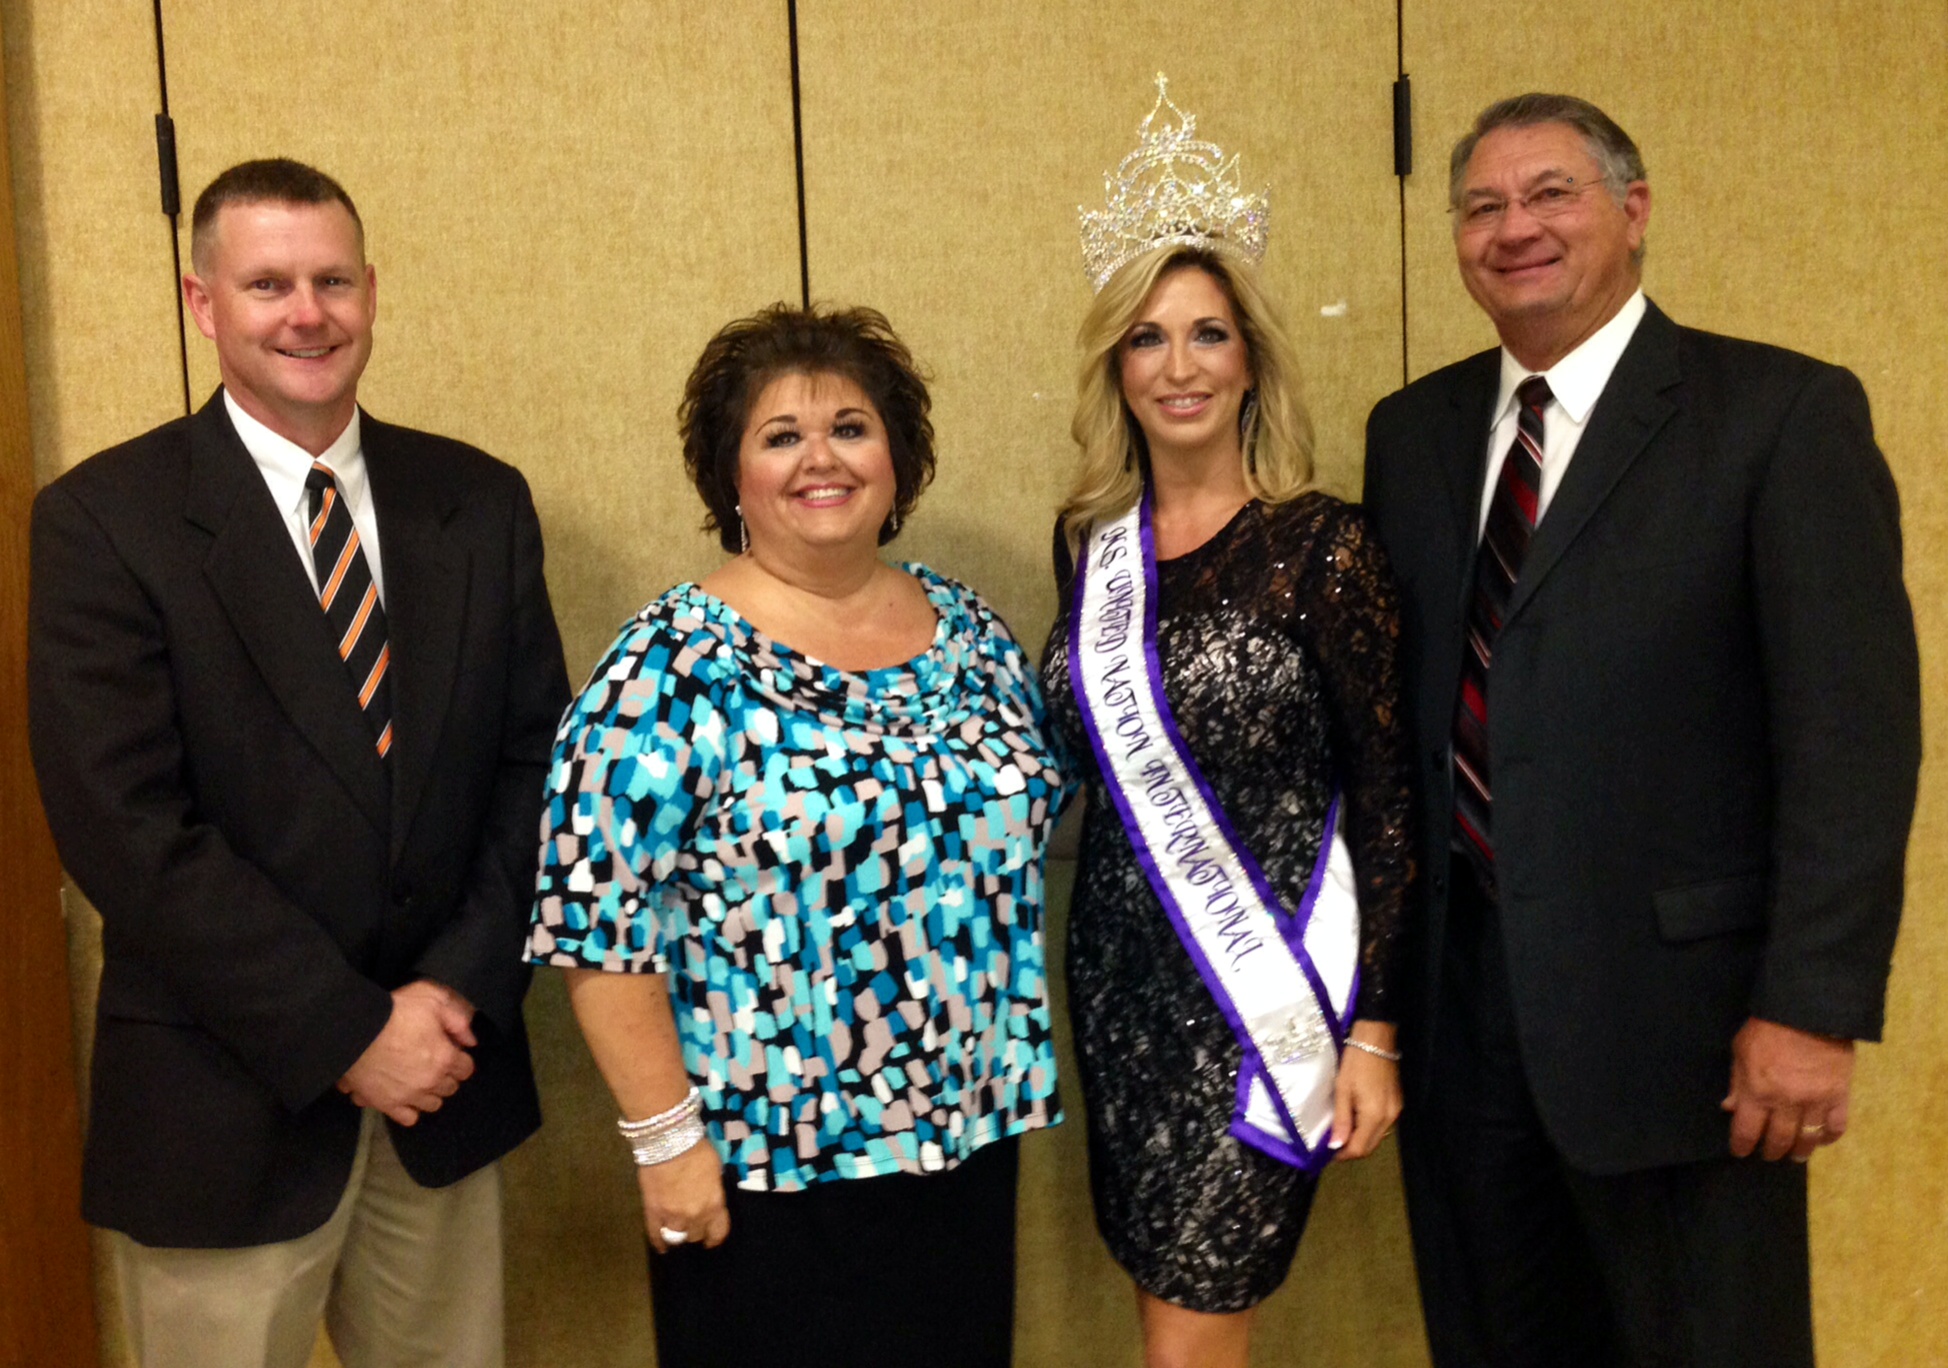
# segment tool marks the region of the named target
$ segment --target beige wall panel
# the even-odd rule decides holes
[[[1568,90],[1601,104],[1641,145],[1653,189],[1646,290],[1680,322],[1793,347],[1851,367],[1868,387],[1880,441],[1902,489],[1909,589],[1922,642],[1927,747],[1921,801],[1909,862],[1908,914],[1896,955],[1885,1045],[1862,1050],[1851,1135],[1817,1160],[1812,1174],[1816,1320],[1822,1362],[1845,1368],[1930,1362],[1948,1334],[1948,1177],[1937,1138],[1948,1126],[1948,1025],[1933,1004],[1948,981],[1948,928],[1937,913],[1948,899],[1948,637],[1948,417],[1938,397],[1948,358],[1941,288],[1948,275],[1948,234],[1939,205],[1948,167],[1948,7],[1937,2],[1890,5],[1853,0],[1739,0],[1669,4],[1569,0],[1543,9],[1498,0],[1485,6],[1408,5],[1404,38],[1417,97],[1418,167],[1408,194],[1411,362],[1416,375],[1495,343],[1493,332],[1457,279],[1445,207],[1447,151],[1482,105],[1525,89]]]
[[[248,157],[285,154],[338,175],[360,205],[381,287],[377,343],[360,397],[378,417],[462,437],[521,467],[533,487],[548,543],[550,585],[577,685],[620,621],[671,583],[707,572],[720,555],[696,530],[702,509],[683,477],[673,418],[682,381],[704,341],[726,319],[795,290],[797,258],[785,7],[762,0],[716,0],[708,6],[571,5],[540,12],[515,0],[400,4],[343,0],[325,12],[297,3],[164,0],[166,40],[186,206],[219,169]],[[510,1363],[638,1366],[651,1360],[638,1202],[607,1094],[589,1062],[558,981],[543,972],[528,1010],[548,1124],[506,1164]],[[213,349],[191,334],[192,389],[199,405],[217,382]]]
[[[1180,10],[1064,5],[1013,2],[967,7],[824,3],[799,9],[811,285],[814,298],[880,307],[932,370],[940,473],[896,550],[967,580],[988,596],[1037,655],[1055,610],[1049,567],[1050,527],[1071,471],[1076,329],[1089,301],[1075,229],[1078,204],[1101,204],[1102,177],[1132,146],[1160,68],[1204,135],[1242,157],[1247,182],[1272,187],[1271,243],[1264,274],[1292,324],[1320,437],[1320,474],[1333,491],[1356,495],[1365,414],[1400,379],[1397,182],[1392,177],[1388,87],[1394,72],[1393,5],[1371,0],[1339,7],[1228,3],[1200,9],[1193,25]],[[1366,1164],[1334,1170],[1326,1181],[1291,1284],[1266,1306],[1259,1363],[1424,1363],[1392,1149]],[[1030,1367],[1137,1363],[1138,1341],[1131,1286],[1105,1253],[1090,1214],[1077,1077],[1058,1023],[1069,1123],[1024,1147],[1017,1359]],[[1051,876],[1051,954],[1060,1024],[1062,918],[1069,868],[1058,863]]]
[[[1048,556],[1053,513],[1071,474],[1076,329],[1090,299],[1076,234],[1077,205],[1100,206],[1103,174],[1132,148],[1160,69],[1204,136],[1241,155],[1247,184],[1272,187],[1272,226],[1264,279],[1287,311],[1319,433],[1319,473],[1335,492],[1357,494],[1364,415],[1399,379],[1398,184],[1392,177],[1388,86],[1394,73],[1393,5],[1374,0],[1334,7],[1225,2],[1203,8],[1192,25],[1181,10],[1136,8],[1108,22],[1100,5],[1012,2],[971,7],[877,5],[856,0],[800,8],[811,287],[815,298],[880,307],[933,371],[940,474],[899,548],[975,584],[1037,651],[1054,611]]]
[[[4,36],[9,132],[30,406],[37,472],[43,481],[95,451],[180,414],[181,401],[169,225],[161,211],[153,121],[159,102],[151,8],[145,0],[6,0],[0,7]]]
[[[377,345],[360,397],[377,416],[466,438],[522,468],[533,484],[548,538],[551,584],[577,682],[624,617],[671,583],[709,570],[718,555],[696,529],[702,509],[682,474],[674,414],[683,379],[705,340],[724,320],[796,289],[796,249],[787,37],[782,6],[762,0],[694,6],[566,5],[541,15],[518,0],[444,0],[412,5],[343,0],[321,24],[310,5],[165,0],[166,37],[186,203],[223,167],[248,157],[285,154],[316,163],[340,178],[360,205],[380,283]],[[192,335],[192,389],[199,404],[217,381],[213,349]]]

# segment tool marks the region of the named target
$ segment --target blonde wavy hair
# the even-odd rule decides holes
[[[1154,287],[1166,274],[1195,267],[1210,275],[1226,293],[1245,342],[1255,384],[1256,410],[1240,436],[1244,481],[1254,498],[1276,505],[1313,488],[1314,429],[1301,397],[1295,353],[1274,305],[1249,269],[1209,249],[1179,245],[1157,249],[1126,264],[1103,286],[1083,321],[1077,338],[1082,355],[1071,434],[1080,451],[1079,469],[1059,517],[1072,552],[1096,520],[1121,516],[1141,498],[1148,449],[1121,392],[1119,349]]]

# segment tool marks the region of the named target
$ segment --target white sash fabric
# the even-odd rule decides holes
[[[1140,862],[1209,989],[1239,1039],[1244,1056],[1231,1134],[1283,1162],[1315,1171],[1328,1160],[1334,1081],[1357,983],[1359,923],[1352,866],[1332,802],[1310,884],[1298,909],[1286,910],[1212,794],[1170,713],[1156,651],[1155,562],[1148,492],[1136,509],[1091,531],[1077,568],[1068,645],[1072,686],[1105,782]]]

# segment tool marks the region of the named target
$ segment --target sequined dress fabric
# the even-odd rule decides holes
[[[1342,826],[1355,867],[1362,911],[1358,1017],[1391,1021],[1407,895],[1414,876],[1408,746],[1398,703],[1396,599],[1383,554],[1363,513],[1316,491],[1279,506],[1248,505],[1205,545],[1157,566],[1158,652],[1171,713],[1219,801],[1288,908],[1296,906],[1310,876],[1335,786],[1344,791]],[[1088,1124],[1091,1183],[1098,1226],[1112,1254],[1143,1289],[1165,1301],[1208,1313],[1254,1306],[1283,1282],[1305,1225],[1315,1180],[1242,1145],[1228,1134],[1242,1052],[1150,885],[1106,793],[1070,687],[1066,648],[1072,569],[1058,540],[1057,575],[1063,611],[1050,636],[1042,671],[1051,720],[1084,775],[1089,795],[1068,932],[1067,979]]]

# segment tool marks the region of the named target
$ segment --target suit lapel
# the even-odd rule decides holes
[[[317,751],[376,828],[388,831],[389,816],[386,778],[324,614],[279,510],[225,412],[219,390],[191,422],[190,482],[183,515],[213,537],[203,573],[260,675],[295,727]]]
[[[1625,473],[1677,409],[1662,393],[1680,380],[1677,358],[1678,329],[1655,305],[1650,305],[1597,403],[1568,468],[1534,534],[1506,610],[1505,622],[1520,613]]]
[[[1446,428],[1437,441],[1448,489],[1454,532],[1454,602],[1464,623],[1472,590],[1482,493],[1488,459],[1488,439],[1500,378],[1500,350],[1481,353],[1465,362],[1451,392]]]
[[[446,522],[458,506],[450,481],[430,478],[410,433],[362,414],[361,433],[369,485],[375,503],[385,584],[394,724],[392,845],[395,857],[402,847],[432,765],[456,675],[467,587],[467,558],[446,536]]]

